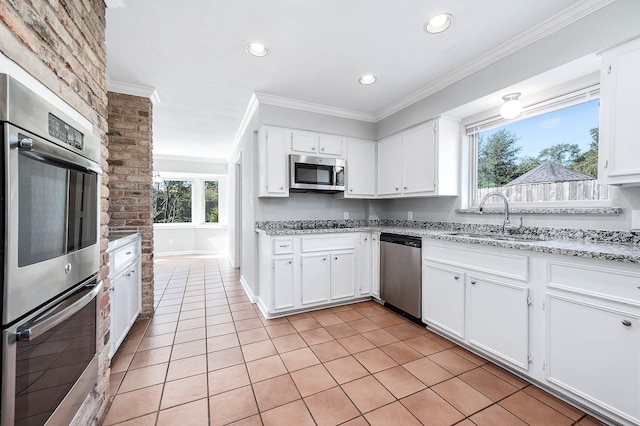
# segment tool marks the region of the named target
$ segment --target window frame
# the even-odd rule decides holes
[[[557,95],[524,107],[522,113],[515,119],[505,119],[498,115],[494,115],[488,118],[464,124],[463,119],[463,141],[465,145],[463,150],[466,154],[466,162],[468,175],[466,191],[462,191],[466,199],[464,203],[470,208],[477,208],[479,204],[478,193],[478,137],[479,133],[499,127],[590,101],[600,98],[600,84],[596,83],[583,88]],[[525,208],[568,208],[591,207],[610,207],[612,203],[612,196],[606,199],[590,200],[576,200],[542,201],[535,202],[529,201],[509,201],[510,206]],[[502,206],[502,202],[496,196],[487,200],[487,207]]]
[[[180,228],[191,227],[205,227],[218,228],[225,227],[223,210],[225,201],[224,190],[224,176],[187,173],[177,173],[165,172],[159,171],[160,175],[164,180],[171,181],[189,181],[192,183],[191,190],[191,222],[159,223],[153,222],[153,226],[157,226],[165,228],[172,227]],[[205,181],[214,181],[218,182],[218,203],[219,215],[218,222],[206,222],[205,211]]]

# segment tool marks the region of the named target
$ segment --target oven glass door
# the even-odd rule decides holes
[[[58,257],[97,243],[97,173],[75,169],[72,166],[31,155],[31,151],[19,152],[18,161],[18,183],[19,187],[18,212],[18,266],[22,267]]]
[[[3,394],[3,416],[10,415],[13,419],[4,417],[3,421],[13,420],[15,425],[42,425],[53,416],[57,421],[63,419],[57,417],[62,415],[67,423],[72,419],[66,417],[72,415],[76,411],[65,409],[65,405],[76,406],[82,402],[95,382],[97,371],[92,371],[95,363],[96,341],[97,294],[101,291],[103,285],[94,278],[87,284],[80,285],[75,291],[52,304],[24,322],[5,332],[3,359],[3,377],[7,378],[7,383],[13,384],[13,390],[5,389],[9,395]]]

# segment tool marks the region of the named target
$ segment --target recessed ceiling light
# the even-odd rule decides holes
[[[444,31],[450,27],[453,21],[453,17],[449,14],[443,13],[444,14],[439,14],[432,17],[425,23],[424,30],[429,33],[436,34]]]
[[[374,75],[370,74],[368,74],[361,76],[359,79],[359,83],[365,85],[370,85],[376,82],[376,78]]]
[[[268,50],[263,44],[255,42],[254,42],[247,44],[246,48],[247,52],[254,56],[261,57],[265,56],[268,54]]]

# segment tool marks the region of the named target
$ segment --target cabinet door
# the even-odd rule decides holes
[[[330,296],[330,266],[329,253],[319,253],[321,254],[303,255],[301,259],[302,271],[302,305],[325,302],[329,300]]]
[[[287,173],[287,158],[285,154],[285,147],[287,132],[282,129],[268,129],[266,135],[265,148],[265,155],[264,164],[259,165],[267,168],[263,174],[264,179],[261,189],[263,191],[261,195],[272,196],[288,196],[288,185],[286,181]]]
[[[345,193],[345,197],[356,196],[362,196],[373,197],[375,194],[375,143],[366,141],[353,140],[349,140],[347,146],[347,161],[346,170],[347,176],[346,183],[347,189]]]
[[[291,151],[297,151],[311,153],[317,153],[318,149],[318,138],[317,134],[309,132],[297,131],[291,131]]]
[[[631,314],[623,310],[580,299],[547,294],[547,379],[556,384],[597,404],[607,406],[635,424],[640,424],[640,321],[637,314]]]
[[[294,259],[291,255],[286,257],[276,257],[274,260],[273,296],[272,307],[275,310],[293,308],[295,304],[295,294],[294,265],[293,263]]]
[[[128,328],[135,322],[141,310],[141,271],[139,262],[137,262],[129,271],[126,275],[129,303],[128,307],[129,309],[127,317],[128,321]]]
[[[386,195],[399,194],[401,190],[401,183],[402,173],[401,175],[402,163],[401,136],[397,135],[379,141],[377,145],[378,153],[378,179],[377,181],[378,195]]]
[[[342,138],[336,136],[326,135],[318,135],[318,149],[319,153],[329,155],[342,156],[343,152],[343,142]]]
[[[464,328],[465,316],[464,312],[465,302],[464,273],[435,265],[428,262],[423,263],[423,292],[422,296],[423,310],[423,321],[428,324],[435,325],[461,338],[464,338]]]
[[[371,237],[369,233],[360,235],[360,250],[359,256],[358,269],[360,272],[357,283],[358,285],[360,295],[371,295],[372,279],[372,257],[371,259],[372,245]]]
[[[528,370],[529,340],[529,323],[528,288],[507,283],[471,276],[467,276],[469,292],[468,315],[468,330],[467,337],[470,343],[487,351],[518,367]]]
[[[110,296],[110,338],[111,344],[110,353],[111,357],[117,350],[124,339],[127,328],[128,304],[127,279],[126,275],[122,275],[111,281]]]
[[[356,278],[355,269],[355,254],[352,250],[348,252],[332,253],[331,256],[331,299],[333,300],[354,297],[355,295],[355,282]]]
[[[617,184],[636,183],[640,182],[640,163],[637,158],[637,122],[640,115],[640,106],[637,101],[640,96],[640,81],[637,77],[640,73],[640,38],[603,55],[601,79],[600,174],[599,178],[606,183]]]
[[[402,190],[403,194],[410,194],[428,192],[433,192],[435,189],[435,169],[436,165],[435,144],[435,121],[434,121],[407,131],[402,134]]]
[[[372,233],[371,256],[371,293],[375,298],[380,298],[380,248],[379,233]]]

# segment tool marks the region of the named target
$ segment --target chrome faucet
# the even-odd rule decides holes
[[[497,196],[501,198],[504,202],[505,208],[505,212],[504,221],[502,229],[503,234],[508,234],[522,227],[522,217],[520,217],[520,225],[511,224],[509,218],[509,206],[507,197],[502,193],[497,191],[493,191],[485,195],[481,201],[479,205],[479,214],[483,214],[484,205],[487,199],[493,196]]]

